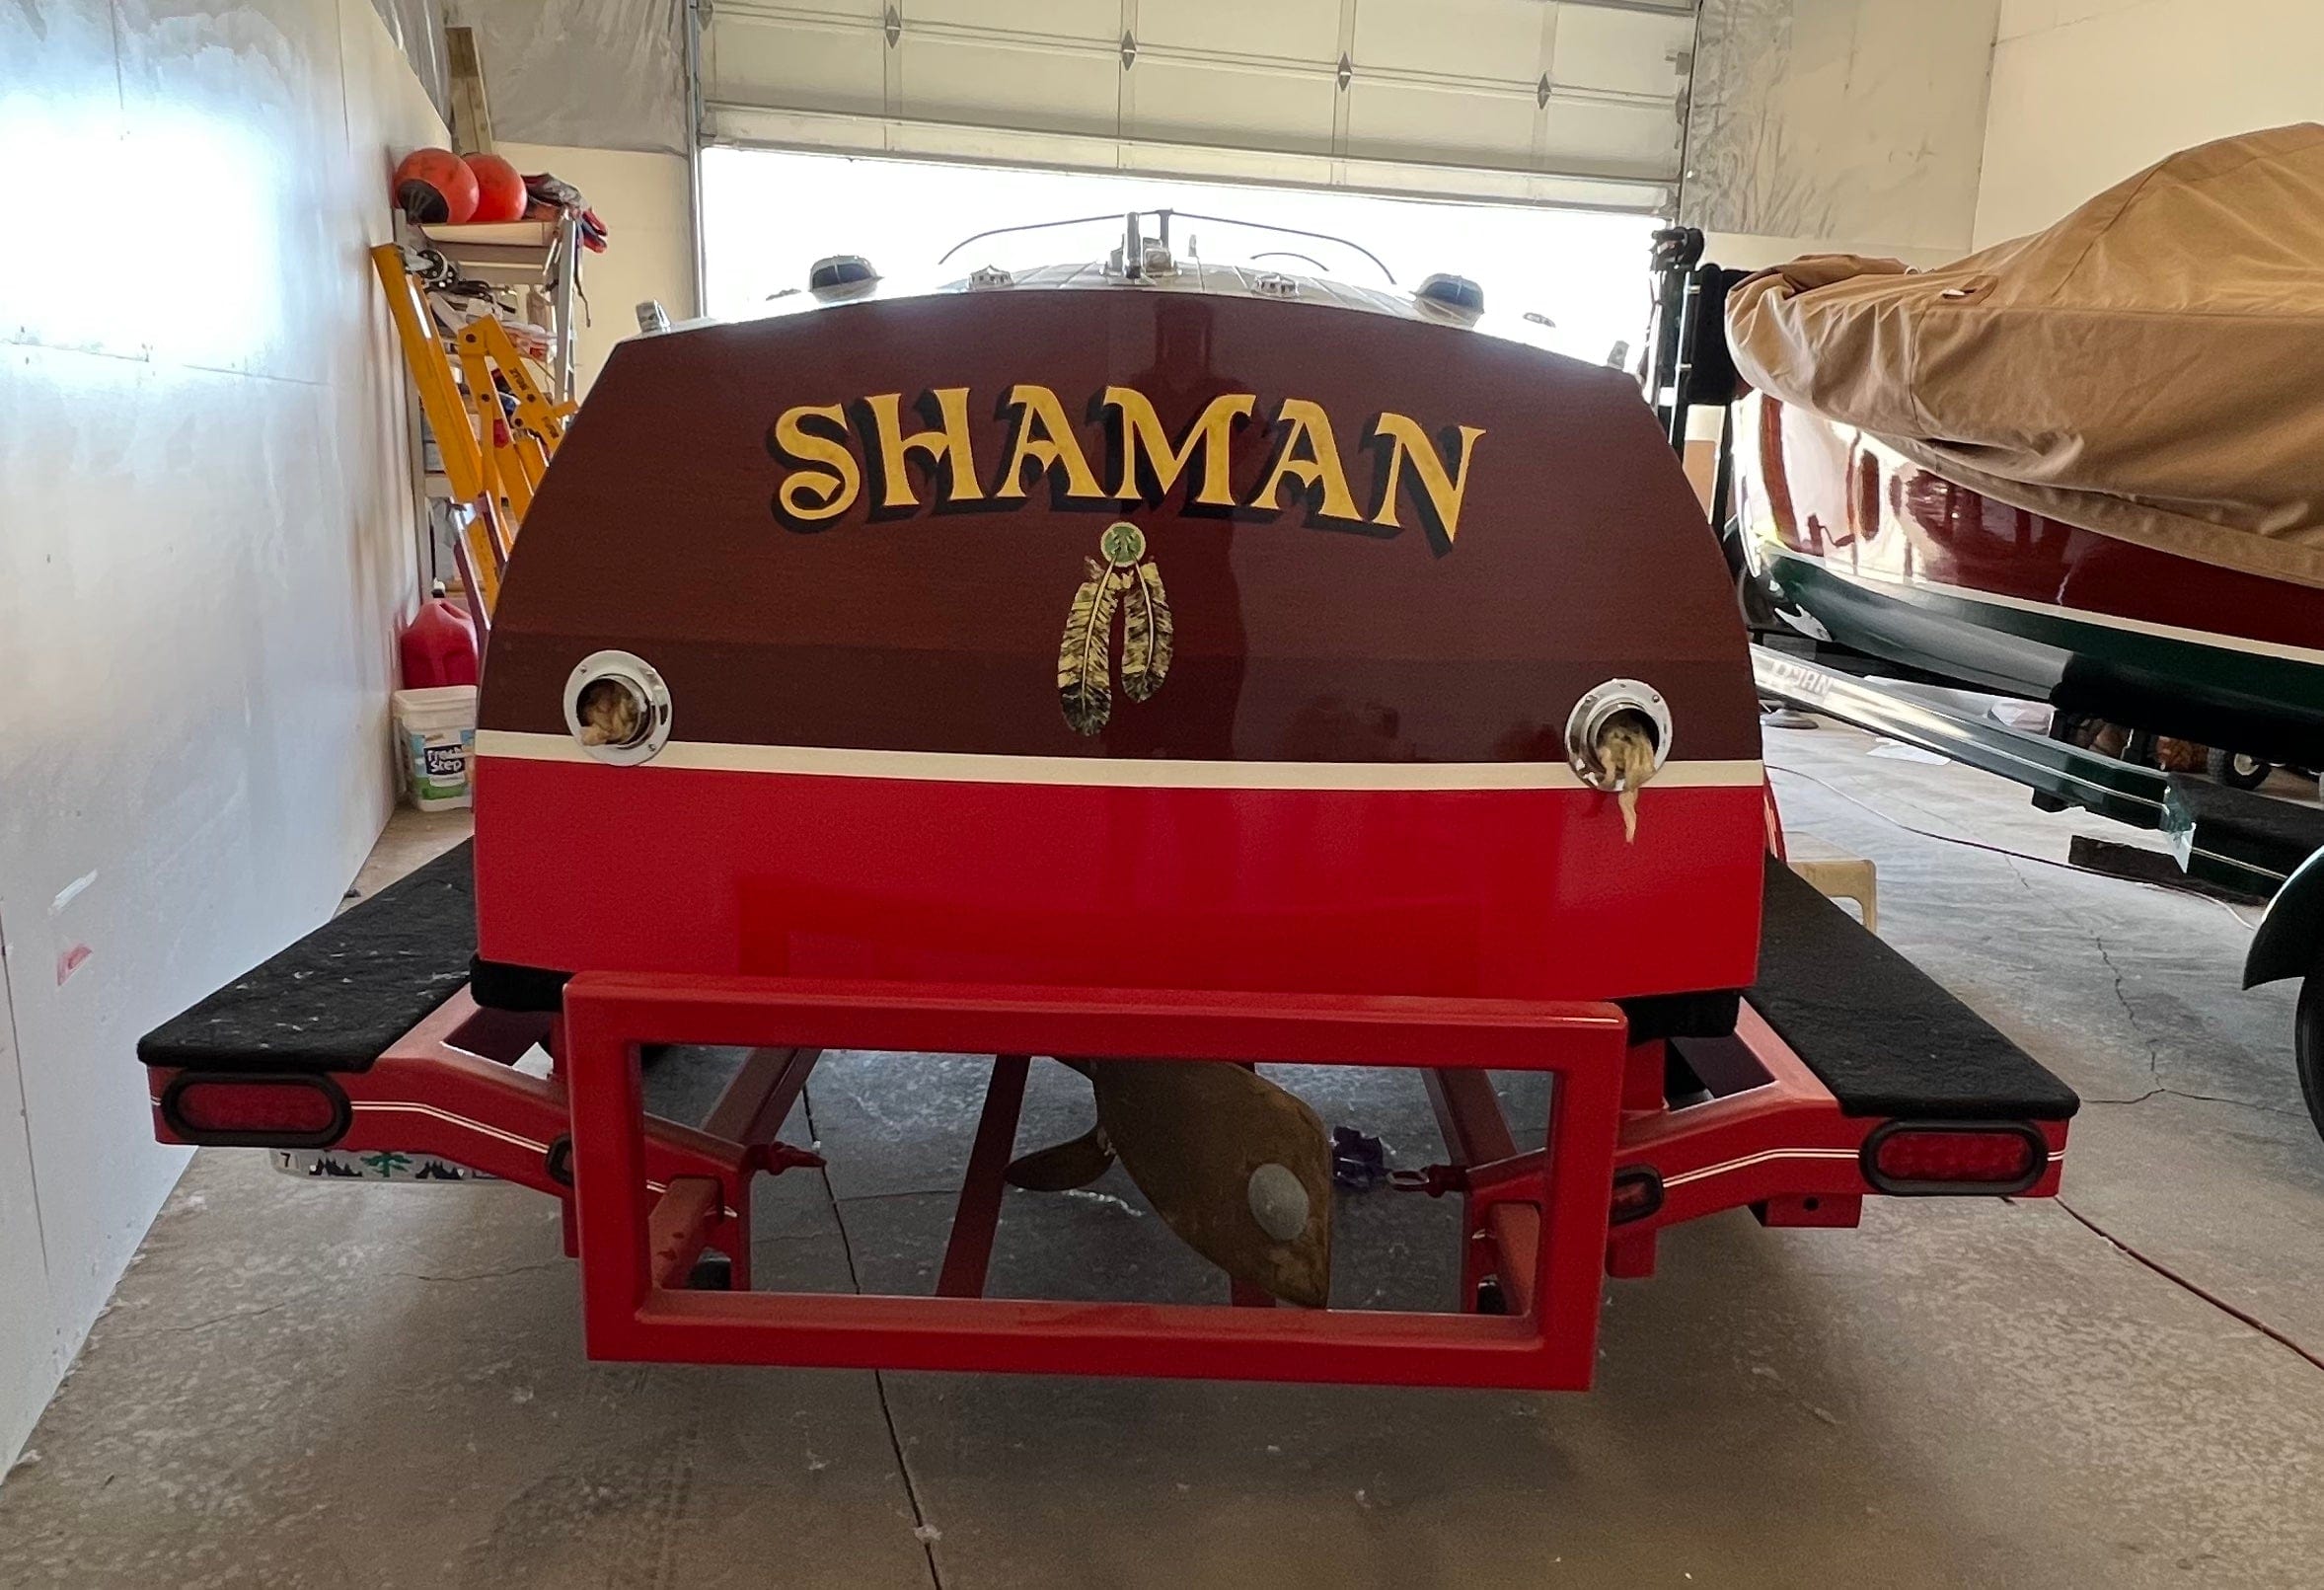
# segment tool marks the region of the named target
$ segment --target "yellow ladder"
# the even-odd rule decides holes
[[[461,328],[448,344],[439,333],[420,283],[406,266],[402,248],[388,243],[370,251],[427,423],[436,440],[452,494],[471,509],[458,550],[462,573],[483,619],[489,620],[512,544],[575,405],[551,402],[500,323],[485,318]],[[510,416],[499,398],[502,384],[514,399],[516,413]]]

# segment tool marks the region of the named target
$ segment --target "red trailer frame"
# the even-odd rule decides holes
[[[1662,1228],[1740,1206],[1769,1225],[1852,1226],[1879,1181],[1875,1152],[1885,1133],[1967,1132],[2026,1142],[2028,1172],[2009,1182],[1886,1189],[2052,1195],[2059,1186],[2066,1121],[1912,1122],[1850,1114],[1747,1003],[1733,1038],[1681,1044],[1711,1096],[1675,1108],[1665,1101],[1665,1043],[1630,1044],[1620,1010],[1600,1004],[584,973],[567,984],[562,1021],[480,1010],[464,990],[362,1071],[289,1076],[154,1071],[157,1135],[181,1142],[172,1091],[191,1084],[331,1090],[343,1102],[336,1149],[431,1154],[559,1196],[579,1271],[587,1349],[595,1359],[1222,1378],[1576,1390],[1591,1383],[1603,1275],[1648,1275]],[[1459,1312],[1301,1311],[1238,1291],[1230,1305],[992,1299],[982,1296],[1030,1055],[1059,1053],[1420,1069],[1449,1149],[1446,1163],[1397,1177],[1404,1186],[1462,1199],[1463,1278]],[[996,1062],[934,1297],[750,1291],[750,1188],[753,1177],[822,1162],[776,1139],[822,1048],[993,1053]],[[707,1044],[752,1051],[700,1128],[645,1114],[638,1056],[644,1044]],[[1518,1151],[1486,1070],[1546,1072],[1552,1079],[1544,1149]],[[689,1286],[706,1252],[726,1256],[731,1290]],[[546,1079],[510,1065],[538,1039],[559,1058]]]

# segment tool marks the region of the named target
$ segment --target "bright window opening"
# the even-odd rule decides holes
[[[910,285],[937,286],[987,265],[1012,269],[1101,259],[1121,242],[1123,214],[1168,207],[1332,235],[1378,255],[1381,265],[1344,244],[1182,217],[1172,223],[1173,252],[1217,263],[1247,265],[1382,287],[1415,288],[1431,272],[1462,274],[1484,287],[1489,328],[1599,364],[1618,342],[1638,347],[1647,314],[1646,265],[1652,218],[1532,207],[1451,204],[1354,194],[712,147],[703,161],[708,310],[715,317],[738,320],[759,313],[771,295],[804,288],[812,263],[831,255],[862,255],[886,278]],[[946,253],[979,232],[1080,216],[1105,216],[1087,225],[1001,234]]]

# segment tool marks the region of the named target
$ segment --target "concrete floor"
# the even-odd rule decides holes
[[[1835,727],[1768,735],[1788,823],[1879,863],[1884,934],[2083,1093],[2062,1203],[1875,1203],[1858,1232],[1764,1232],[1739,1214],[1668,1238],[1658,1277],[1610,1287],[1598,1390],[1572,1397],[588,1366],[551,1205],[513,1188],[314,1185],[271,1174],[258,1153],[198,1155],[0,1498],[0,1586],[937,1586],[1916,1585],[2316,1585],[2324,1572],[2324,1374],[2294,1351],[2127,1254],[2092,1225],[2311,1350],[2324,1343],[2324,1162],[2287,1066],[2290,992],[2234,989],[2252,913],[2055,866],[2076,822],[2031,811],[2018,790],[1963,769],[1905,761]],[[762,1285],[924,1287],[982,1084],[973,1061],[877,1064],[844,1056],[820,1069],[808,1100],[835,1172],[775,1181],[761,1211]],[[996,1289],[1063,1288],[1207,1296],[1207,1277],[1132,1201],[1012,1195]],[[1386,1194],[1342,1201],[1339,1298],[1433,1305],[1451,1295],[1444,1206]],[[1411,1164],[1433,1149],[1418,1088],[1392,1077],[1331,1073],[1310,1090],[1327,1117],[1378,1132]],[[1070,1077],[1040,1067],[1025,1141],[1087,1112]],[[379,860],[392,872],[450,834],[400,823]]]

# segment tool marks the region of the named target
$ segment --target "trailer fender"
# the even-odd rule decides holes
[[[2246,955],[2243,984],[2246,989],[2290,977],[2304,976],[2317,969],[2320,947],[2324,947],[2324,850],[2313,854],[2288,876],[2271,902]]]

